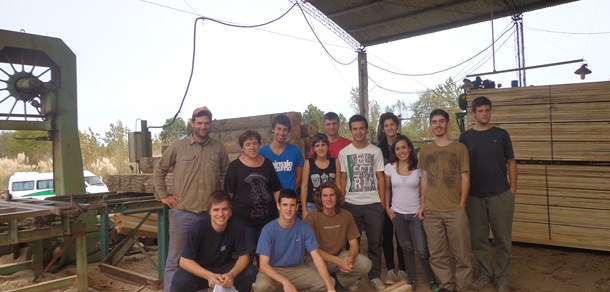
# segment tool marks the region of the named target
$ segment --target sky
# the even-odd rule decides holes
[[[204,0],[126,0],[88,1],[0,0],[0,29],[61,38],[77,56],[78,126],[81,130],[91,129],[102,134],[119,120],[132,130],[139,130],[139,119],[147,120],[149,126],[159,126],[176,114],[185,92],[191,68],[195,19],[199,15],[243,25],[259,24],[277,18],[293,6],[289,0]],[[318,42],[300,10],[296,6],[278,21],[260,28],[234,28],[207,21],[196,23],[196,55],[192,81],[179,116],[187,120],[195,107],[206,106],[212,111],[216,120],[291,111],[303,112],[310,103],[326,112],[335,111],[349,117],[354,113],[350,103],[350,89],[358,86],[357,68],[355,62],[345,66],[335,62],[349,63],[357,57],[353,49],[313,18],[307,16],[317,34],[332,57],[328,55]],[[526,67],[583,58],[593,72],[583,81],[573,73],[582,63],[527,70],[527,85],[575,83],[610,80],[610,0],[583,0],[523,14]],[[450,30],[374,46],[366,48],[368,63],[405,74],[422,74],[444,70],[473,57],[491,44],[492,36],[491,21]],[[489,49],[471,61],[443,73],[414,77],[400,76],[369,67],[369,100],[375,100],[384,108],[401,100],[408,104],[416,100],[419,93],[435,87],[449,78],[460,80],[467,74],[494,71]],[[512,28],[496,43],[495,70],[516,68],[513,32]],[[482,76],[507,86],[518,77],[513,73]],[[511,25],[510,17],[493,21],[496,39]],[[8,102],[0,103],[0,111],[5,112]],[[6,96],[5,92],[0,91],[0,100]],[[0,79],[6,80],[6,76],[0,73]]]

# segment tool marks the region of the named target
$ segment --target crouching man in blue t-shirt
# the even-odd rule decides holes
[[[298,290],[319,291],[334,291],[334,283],[329,274],[327,267],[318,250],[319,246],[312,228],[306,223],[295,217],[297,206],[297,193],[291,189],[281,189],[277,205],[279,212],[279,218],[270,222],[263,227],[258,243],[256,253],[260,254],[260,271],[257,276],[256,281],[252,286],[253,291],[267,292],[277,290],[288,292],[294,292]],[[305,249],[310,254],[315,264],[316,271],[304,265]]]
[[[180,268],[174,275],[171,285],[171,292],[199,291],[218,285],[227,288],[234,287],[239,291],[250,291],[252,284],[256,278],[257,268],[250,263],[248,246],[244,234],[244,226],[240,221],[231,218],[232,212],[231,197],[221,191],[216,191],[207,199],[209,217],[200,220],[191,228],[179,262]]]

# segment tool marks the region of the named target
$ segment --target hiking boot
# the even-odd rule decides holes
[[[383,283],[380,278],[375,278],[370,281],[371,288],[372,286],[375,290],[380,291],[386,288],[386,287]]]
[[[397,280],[399,280],[393,270],[388,270],[384,283],[387,284],[391,285],[396,283]]]

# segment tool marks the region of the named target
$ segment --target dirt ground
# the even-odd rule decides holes
[[[513,250],[513,267],[511,275],[511,287],[513,291],[534,291],[539,292],[550,291],[593,291],[597,292],[610,291],[610,252],[603,252],[533,245],[515,244]],[[91,263],[89,267],[89,291],[137,291],[148,292],[161,290],[151,286],[132,284],[113,278],[101,273],[97,263]],[[118,266],[124,269],[137,272],[152,277],[156,277],[156,270],[142,254],[134,254],[123,259]],[[33,277],[31,270],[19,272],[8,276],[0,276],[0,292],[30,285]],[[76,274],[75,266],[68,266],[54,274],[48,273],[42,276],[42,282]],[[362,280],[359,291],[364,292],[375,291]],[[427,292],[431,290],[425,285],[417,286],[417,291]],[[424,275],[420,272],[419,283],[426,283]],[[76,288],[70,288],[57,291],[76,291]],[[152,250],[149,254],[156,259],[156,253]],[[484,291],[496,291],[492,287]]]

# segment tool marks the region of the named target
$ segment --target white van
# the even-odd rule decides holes
[[[53,172],[42,173],[36,172],[16,172],[9,178],[9,192],[15,197],[43,199],[55,195],[54,190]],[[84,170],[83,172],[85,185],[87,193],[97,193],[108,192],[108,188],[103,182],[101,178],[88,171]]]

